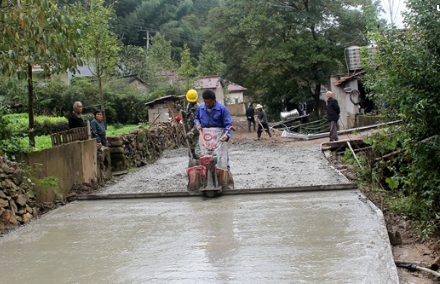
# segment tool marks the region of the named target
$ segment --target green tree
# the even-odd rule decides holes
[[[199,63],[197,69],[197,74],[200,76],[218,75],[222,75],[224,71],[226,66],[222,61],[222,54],[216,51],[212,44],[206,43],[203,47],[202,51],[199,56]]]
[[[147,53],[147,60],[146,69],[144,69],[144,73],[147,78],[142,78],[153,91],[155,88],[166,89],[169,84],[169,78],[165,75],[175,71],[175,62],[171,58],[171,42],[165,39],[162,35],[158,33],[152,39],[152,44]],[[161,92],[159,91],[154,97],[158,96]]]
[[[184,49],[181,56],[181,64],[179,70],[178,68],[178,73],[184,80],[185,84],[184,86],[186,90],[192,89],[192,85],[195,80],[195,77],[196,69],[193,65],[191,61],[191,59],[190,50],[186,44],[184,44]]]
[[[80,52],[87,64],[91,67],[90,70],[95,77],[97,78],[100,98],[100,108],[105,114],[104,99],[102,87],[103,83],[109,76],[113,74],[119,58],[118,57],[119,48],[116,36],[110,31],[110,26],[109,22],[112,16],[113,10],[111,7],[104,7],[104,0],[91,0],[90,5],[86,6],[86,10],[82,19],[82,28],[83,32],[81,44],[82,46]]]
[[[124,75],[129,75],[136,74],[143,80],[147,78],[146,74],[144,74],[146,69],[147,61],[147,54],[146,49],[137,46],[129,45],[121,47],[120,54],[119,56],[120,60],[118,64],[119,68],[122,70]]]
[[[211,10],[209,17],[209,30],[206,34],[207,40],[215,45],[217,51],[222,51],[227,65],[226,75],[229,79],[242,84],[256,92],[262,93],[266,103],[272,111],[278,113],[285,108],[287,103],[300,97],[313,98],[315,102],[315,112],[318,112],[319,97],[322,85],[327,83],[329,76],[335,73],[344,72],[344,48],[351,45],[357,45],[361,46],[367,44],[365,28],[367,16],[363,11],[371,4],[369,0],[341,1],[308,0],[300,1],[255,1],[247,0],[239,1],[226,0],[225,5]]]
[[[152,39],[152,45],[149,49],[147,53],[149,66],[151,68],[155,68],[159,70],[175,70],[175,64],[172,59],[171,54],[171,41],[165,39],[165,37],[158,32]]]
[[[440,123],[440,101],[438,73],[440,68],[440,24],[436,8],[437,2],[432,0],[424,1],[411,0],[406,2],[409,10],[404,20],[408,28],[404,31],[394,29],[383,31],[378,31],[375,24],[369,25],[372,38],[377,45],[376,52],[370,54],[369,58],[365,62],[367,74],[366,86],[372,91],[372,95],[378,105],[385,105],[384,112],[398,117],[404,121],[404,127],[400,126],[393,130],[389,130],[383,139],[373,139],[373,147],[382,150],[397,151],[402,153],[383,166],[385,170],[377,169],[382,175],[386,175],[390,190],[397,192],[400,197],[408,201],[406,211],[424,219],[430,222],[436,219],[440,210],[440,173],[437,168],[440,163],[440,138],[438,134],[438,127]]]
[[[22,79],[27,79],[28,85],[29,136],[30,146],[35,146],[34,127],[34,91],[32,67],[39,64],[47,73],[58,73],[67,69],[73,70],[82,61],[76,56],[78,47],[79,31],[74,20],[75,10],[70,5],[58,6],[50,0],[23,0],[0,7],[0,28],[3,32],[0,42],[0,69],[3,74],[10,76],[18,75]]]

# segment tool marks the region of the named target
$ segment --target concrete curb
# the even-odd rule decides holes
[[[222,195],[230,195],[253,194],[284,193],[320,191],[347,190],[357,190],[359,186],[355,183],[346,183],[342,184],[320,185],[302,186],[288,187],[266,188],[229,189],[222,192]],[[162,192],[140,193],[126,193],[104,194],[81,194],[74,196],[70,196],[71,200],[78,200],[82,201],[89,200],[123,199],[148,198],[175,197],[183,197],[202,196],[199,192],[178,191],[174,192]]]

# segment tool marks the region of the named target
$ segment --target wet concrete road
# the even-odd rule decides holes
[[[0,238],[0,283],[178,283],[318,283],[377,284],[398,283],[397,272],[392,258],[382,214],[356,190],[344,191],[226,196],[205,200],[199,197],[93,201],[77,201],[51,212],[28,225]]]

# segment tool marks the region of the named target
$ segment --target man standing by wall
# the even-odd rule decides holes
[[[69,128],[69,129],[81,127],[85,127],[86,126],[83,118],[81,112],[82,114],[82,109],[83,107],[81,102],[77,101],[73,104],[73,110],[71,113],[68,118]]]
[[[327,97],[327,119],[330,124],[330,141],[338,141],[337,126],[337,121],[339,120],[340,110],[337,100],[336,101],[333,97],[333,93],[331,91],[327,91],[326,95]]]

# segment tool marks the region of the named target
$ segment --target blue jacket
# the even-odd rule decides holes
[[[199,106],[196,112],[194,121],[195,125],[200,124],[202,128],[222,128],[226,130],[228,128],[232,125],[232,119],[230,114],[228,110],[224,105],[217,101],[216,102],[209,112],[208,111],[206,105],[203,103]],[[232,132],[230,129],[226,134],[230,137]]]
[[[93,119],[90,124],[92,136],[97,139],[97,143],[101,143],[103,146],[107,146],[106,132],[104,124],[102,121],[99,121],[95,119]]]

